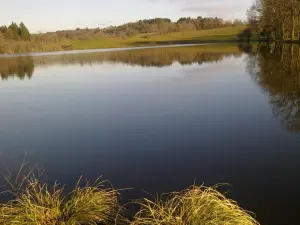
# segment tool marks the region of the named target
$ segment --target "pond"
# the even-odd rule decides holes
[[[234,199],[244,208],[255,213],[260,223],[266,225],[298,224],[300,187],[300,46],[284,45],[241,46],[223,45],[184,46],[84,53],[48,55],[27,55],[0,58],[0,147],[0,167],[17,167],[25,153],[27,158],[42,165],[49,182],[58,181],[68,187],[74,186],[80,175],[92,180],[101,176],[109,181],[117,188],[132,188],[122,192],[122,198],[135,199],[153,194],[185,189],[194,183],[208,186],[220,183],[230,183],[228,196]]]

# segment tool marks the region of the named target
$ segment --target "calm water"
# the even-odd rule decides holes
[[[118,188],[135,188],[132,190],[123,192],[123,197],[129,199],[147,196],[143,190],[154,194],[183,189],[194,183],[199,184],[212,185],[218,183],[231,183],[229,196],[240,202],[241,206],[256,213],[259,221],[263,224],[269,225],[298,224],[300,192],[300,52],[297,46],[266,46],[256,49],[213,45],[215,46],[195,46],[77,54],[0,58],[0,72],[2,79],[0,83],[0,159],[3,166],[16,167],[25,153],[30,160],[39,162],[43,165],[49,182],[57,180],[69,187],[75,184],[80,175],[93,180],[101,175]]]

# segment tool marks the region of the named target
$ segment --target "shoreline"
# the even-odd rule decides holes
[[[121,47],[101,48],[82,49],[66,50],[62,50],[52,51],[46,52],[48,51],[42,52],[36,52],[16,53],[11,54],[9,53],[0,53],[0,58],[18,57],[27,56],[38,56],[59,55],[64,55],[86,53],[108,52],[117,51],[135,50],[144,49],[161,48],[174,47],[195,46],[205,45],[216,44],[214,43],[210,43],[204,44],[188,44],[158,45],[147,46],[133,47]]]
[[[108,52],[117,51],[135,50],[146,49],[177,47],[201,46],[215,45],[222,44],[237,44],[248,43],[246,42],[235,40],[217,40],[219,41],[213,40],[209,40],[205,41],[198,41],[198,43],[189,43],[189,41],[188,41],[184,43],[178,43],[184,41],[172,41],[160,43],[156,42],[157,43],[151,43],[138,46],[134,45],[128,45],[128,47],[120,47],[123,45],[119,45],[119,47],[117,47],[118,45],[112,47],[94,48],[88,48],[68,50],[46,51],[41,51],[18,53],[0,53],[0,58],[22,57],[29,56],[38,56],[61,55],[66,55],[86,53]],[[254,42],[256,41],[252,41],[250,42]]]

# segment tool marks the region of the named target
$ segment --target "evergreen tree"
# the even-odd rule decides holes
[[[25,25],[23,25],[25,24],[21,22],[18,29],[18,33],[22,40],[23,40],[27,41],[31,39],[31,36],[29,31]]]
[[[10,31],[11,35],[13,39],[19,39],[19,28],[17,24],[13,22],[12,22],[10,26],[8,28]]]

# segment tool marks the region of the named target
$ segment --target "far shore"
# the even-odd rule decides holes
[[[74,50],[97,50],[104,49],[104,51],[108,49],[129,49],[145,47],[153,47],[192,45],[226,43],[230,43],[239,42],[238,35],[247,27],[243,25],[241,26],[231,27],[197,31],[177,32],[163,34],[159,33],[145,33],[127,37],[113,36],[104,36],[98,39],[90,39],[84,40],[74,39],[70,39],[66,41],[61,41],[41,44],[34,41],[6,41],[2,47],[2,56],[4,55],[28,54],[30,53],[34,54],[38,53],[53,52],[73,53]]]

